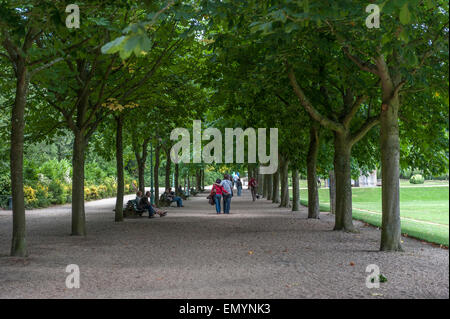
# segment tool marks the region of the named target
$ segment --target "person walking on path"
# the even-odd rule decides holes
[[[219,179],[217,179],[215,183],[213,185],[210,195],[213,199],[215,203],[216,211],[217,215],[221,213],[221,201],[223,194],[227,194],[227,193],[221,185],[221,180]]]
[[[256,178],[251,177],[248,183],[248,185],[251,191],[253,201],[257,200],[256,199],[256,196],[257,182],[255,179]]]
[[[238,177],[236,181],[237,195],[237,196],[241,196],[242,190],[242,182],[240,178]]]
[[[220,184],[226,192],[223,195],[224,214],[229,214],[230,212],[231,199],[233,195],[233,192],[232,187],[233,189],[232,183],[228,174],[225,174],[223,179]]]

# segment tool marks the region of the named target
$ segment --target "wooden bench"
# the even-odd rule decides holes
[[[197,191],[193,188],[191,188],[190,193],[191,194],[194,196],[195,196],[200,192]]]
[[[137,204],[136,199],[132,200],[129,200],[127,203],[125,208],[123,212],[124,217],[129,218],[138,217],[142,217],[142,214],[149,210],[140,209]]]
[[[172,202],[169,198],[165,197],[164,194],[162,194],[159,199],[159,206],[162,207],[170,207]]]
[[[183,199],[181,200],[187,200],[189,196],[190,195],[188,195],[184,192],[177,192],[176,195],[181,198]]]

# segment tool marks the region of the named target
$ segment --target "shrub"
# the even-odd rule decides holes
[[[95,162],[90,162],[85,164],[85,179],[88,184],[101,184],[104,179],[107,178],[107,174],[100,166],[99,168],[99,163]]]
[[[24,160],[24,173],[23,171],[24,176],[24,182],[29,185],[32,184],[33,184],[38,181],[38,168],[33,162]]]
[[[38,171],[46,177],[51,180],[57,180],[66,183],[71,183],[71,165],[68,160],[64,159],[60,161],[55,159],[44,162],[39,168]]]
[[[0,175],[0,196],[2,195],[6,196],[7,195],[11,195],[11,190],[10,177],[9,172],[8,174]]]
[[[418,174],[414,175],[410,178],[410,183],[413,184],[423,184],[424,182],[424,177],[422,175]]]
[[[90,200],[90,188],[85,186],[84,189],[84,200]]]
[[[107,177],[103,180],[103,184],[107,187],[108,193],[107,191],[107,196],[115,196],[117,188],[117,183],[115,178],[113,177]]]
[[[52,204],[65,204],[67,201],[68,194],[67,193],[65,185],[58,181],[52,180],[49,185],[48,189],[50,196],[50,200]]]
[[[99,198],[104,198],[108,197],[108,190],[106,186],[102,184],[97,187],[97,191],[98,191]]]
[[[90,200],[100,199],[101,197],[99,195],[98,187],[96,186],[91,186],[89,187],[90,191]]]
[[[38,183],[36,186],[36,191],[37,207],[47,207],[51,205],[51,199],[49,195],[49,191],[48,186]]]
[[[28,208],[32,208],[36,206],[34,205],[37,205],[36,191],[30,186],[24,186],[24,192],[25,206]]]

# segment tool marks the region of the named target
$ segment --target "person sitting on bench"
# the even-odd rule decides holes
[[[181,198],[182,197],[176,196],[176,195],[172,190],[172,188],[169,188],[165,190],[165,194],[164,194],[166,198],[172,202],[177,202],[177,207],[185,207],[183,206],[183,202]]]
[[[161,217],[163,217],[167,215],[167,211],[163,211],[156,209],[156,206],[150,204],[150,200],[149,200],[151,195],[150,191],[147,191],[144,197],[142,197],[139,203],[139,208],[144,210],[147,209],[149,213],[149,218],[153,218],[155,214],[157,214]]]
[[[143,195],[142,191],[138,191],[136,194],[136,198],[135,200],[138,207],[139,207],[140,202],[143,196]]]

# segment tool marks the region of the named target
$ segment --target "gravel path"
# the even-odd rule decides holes
[[[263,199],[252,203],[246,190],[241,198],[233,198],[231,215],[216,215],[203,195],[186,201],[184,208],[171,207],[165,218],[129,219],[122,223],[113,223],[114,198],[86,203],[88,236],[84,238],[70,236],[70,205],[27,212],[27,239],[30,256],[25,259],[8,257],[12,220],[10,212],[0,211],[0,298],[275,298],[449,298],[449,251],[409,238],[403,238],[404,253],[383,253],[378,251],[380,231],[355,221],[360,231],[359,235],[332,231],[334,217],[323,213],[321,220],[307,220],[305,208],[295,214]],[[365,284],[368,264],[376,264],[388,281],[380,284],[380,289],[368,289]],[[79,264],[81,275],[81,289],[65,289],[66,269],[67,264]]]

